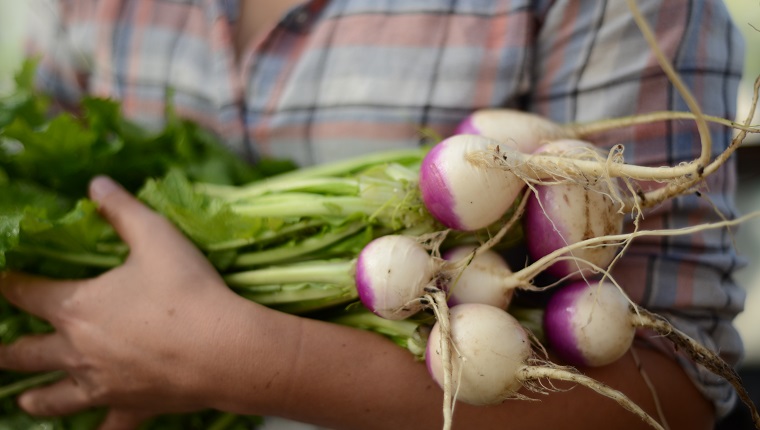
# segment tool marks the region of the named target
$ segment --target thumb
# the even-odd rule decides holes
[[[101,214],[115,229],[121,238],[132,248],[141,243],[145,243],[144,239],[151,237],[151,230],[155,230],[156,222],[167,223],[165,219],[153,211],[137,199],[120,185],[107,176],[97,176],[90,182],[89,191],[90,197],[98,206]]]

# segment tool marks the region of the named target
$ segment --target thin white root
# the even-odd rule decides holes
[[[609,246],[618,246],[636,238],[646,236],[674,236],[691,234],[707,230],[735,226],[754,218],[760,217],[760,211],[755,211],[738,218],[676,229],[648,230],[640,230],[635,232],[595,237],[574,243],[559,249],[537,260],[529,266],[514,274],[522,279],[532,279],[534,274],[554,263],[555,260],[564,254],[586,247],[602,245]]]
[[[735,389],[740,398],[750,410],[753,422],[756,428],[760,429],[760,415],[749,394],[744,387],[739,376],[734,369],[716,354],[673,326],[664,319],[642,308],[631,306],[635,326],[651,329],[670,340],[677,348],[685,353],[698,364],[703,366],[715,374],[727,380]]]
[[[471,154],[469,158],[472,162],[481,165],[485,168],[499,168],[509,171],[527,182],[546,184],[559,182],[557,178],[566,178],[564,182],[584,183],[590,179],[608,177],[617,177],[638,180],[665,182],[700,176],[705,166],[694,162],[671,166],[651,167],[624,163],[620,155],[622,151],[622,145],[614,147],[612,157],[616,162],[610,164],[605,156],[600,160],[593,160],[546,154],[526,154],[506,146],[495,145],[488,151]]]
[[[655,206],[666,200],[686,193],[696,188],[707,177],[719,169],[742,144],[748,133],[760,133],[760,128],[750,125],[755,112],[760,91],[760,77],[755,81],[753,99],[747,117],[742,124],[703,115],[695,103],[692,109],[694,113],[680,112],[655,112],[650,116],[634,117],[602,121],[595,130],[593,124],[567,126],[577,136],[614,127],[622,127],[652,120],[686,118],[695,119],[702,143],[700,158],[674,166],[651,167],[626,164],[623,158],[623,149],[620,144],[613,147],[606,158],[573,157],[542,154],[529,155],[496,144],[489,152],[470,155],[471,160],[487,168],[499,168],[511,172],[528,184],[552,184],[565,183],[588,184],[590,180],[597,181],[619,178],[625,181],[630,195],[624,199],[615,195],[621,203],[621,211],[639,213],[642,209]],[[711,161],[712,142],[707,125],[708,120],[729,126],[739,131],[728,147]],[[664,187],[645,192],[636,189],[630,181],[652,181],[664,183]],[[687,89],[679,80],[674,71],[669,77],[684,95],[685,99],[693,99]],[[668,63],[663,56],[663,69]]]
[[[623,393],[589,377],[567,368],[551,366],[535,366],[531,365],[522,367],[518,372],[518,377],[523,383],[527,385],[543,379],[552,380],[561,380],[575,383],[589,388],[602,395],[615,401],[625,409],[636,415],[652,427],[659,430],[665,430],[662,426],[631,400]]]
[[[651,28],[642,15],[636,3],[636,0],[627,0],[627,4],[634,20],[657,60],[662,69],[684,100],[689,109],[695,116],[695,121],[700,137],[702,146],[700,158],[695,163],[698,169],[703,169],[710,161],[712,153],[712,141],[708,126],[698,102],[683,82],[671,63],[662,51]]]
[[[691,112],[675,111],[656,111],[647,113],[611,119],[607,119],[585,123],[577,123],[565,125],[566,128],[570,130],[572,135],[581,138],[585,138],[595,134],[610,130],[657,122],[676,120],[694,120],[698,117]],[[760,128],[748,124],[744,124],[728,120],[724,118],[708,115],[702,116],[706,121],[750,133],[760,133]]]
[[[701,182],[703,178],[712,174],[727,161],[730,156],[741,146],[748,133],[747,129],[742,129],[733,139],[728,148],[715,158],[715,160],[705,167],[702,177],[693,179],[689,181],[672,183],[664,187],[637,196],[642,207],[652,207],[674,196],[680,195],[689,190],[694,188]],[[753,99],[750,104],[750,108],[743,124],[747,128],[754,116],[760,95],[760,76],[755,81]]]
[[[443,409],[444,423],[443,430],[450,430],[453,422],[453,416],[455,401],[452,382],[453,372],[453,366],[451,350],[452,346],[451,329],[449,318],[449,309],[447,303],[447,299],[443,291],[433,287],[429,287],[424,298],[428,301],[428,305],[434,312],[440,332],[440,345],[443,369],[444,385],[443,383],[444,399]]]

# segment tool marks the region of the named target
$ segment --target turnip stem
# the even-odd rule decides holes
[[[289,305],[297,305],[302,302],[328,301],[344,302],[358,298],[353,283],[340,284],[309,282],[303,283],[288,283],[234,287],[235,291],[241,296],[260,304],[270,307]]]
[[[746,404],[749,409],[756,428],[760,429],[760,415],[749,394],[742,384],[741,379],[734,369],[716,354],[673,326],[663,318],[655,315],[643,308],[630,306],[633,316],[634,326],[648,328],[669,339],[675,345],[677,349],[684,352],[698,364],[703,366],[715,374],[727,380],[735,389],[740,399]]]
[[[537,381],[541,379],[560,380],[571,382],[581,385],[593,390],[602,395],[615,401],[624,408],[638,416],[645,422],[654,428],[660,430],[665,430],[662,426],[631,400],[623,393],[608,386],[585,375],[558,367],[546,366],[524,366],[518,371],[517,376],[521,382],[526,383]]]
[[[0,387],[0,399],[6,398],[25,391],[29,389],[54,382],[59,380],[66,376],[65,372],[57,371],[35,375],[12,383],[4,386]]]
[[[356,195],[359,191],[359,184],[357,180],[352,178],[298,178],[288,181],[277,180],[269,181],[265,179],[246,186],[221,186],[210,184],[198,184],[194,187],[199,191],[211,196],[218,197],[229,201],[242,200],[272,193],[295,191],[304,191],[336,195]]]
[[[248,285],[262,285],[305,282],[330,283],[348,285],[353,285],[354,260],[328,261],[312,261],[304,263],[285,265],[229,274],[224,277],[225,282],[232,287],[244,287]]]
[[[420,148],[413,148],[388,151],[373,152],[369,154],[342,161],[317,165],[303,168],[276,176],[267,180],[270,185],[283,181],[288,181],[318,177],[333,177],[346,175],[357,172],[366,168],[382,164],[395,163],[406,164],[419,162],[427,151]]]
[[[403,184],[390,181],[376,180],[363,185],[360,194],[353,196],[335,196],[307,193],[291,192],[261,196],[253,200],[234,203],[230,203],[230,208],[239,214],[252,217],[275,218],[326,217],[343,218],[356,214],[364,214],[378,223],[395,229],[433,223],[433,218],[424,210],[417,196],[419,192],[416,187],[408,187]]]
[[[275,195],[272,198],[251,203],[239,203],[231,205],[234,211],[251,217],[294,217],[317,216],[330,216],[343,217],[356,213],[371,215],[378,210],[377,206],[359,197],[335,196],[327,196],[304,193],[299,194]]]
[[[337,316],[326,318],[330,322],[378,333],[389,338],[398,345],[408,350],[419,359],[424,359],[427,340],[425,336],[420,332],[420,328],[424,323],[409,319],[399,320],[390,320],[379,316],[363,308],[361,311],[346,311]]]
[[[405,337],[409,338],[414,337],[419,324],[409,319],[401,320],[391,320],[380,317],[368,311],[361,312],[352,312],[341,314],[335,317],[329,318],[329,321],[343,325],[354,327],[360,327],[365,328],[394,337]]]
[[[234,414],[230,413],[221,413],[219,417],[214,420],[206,430],[224,430],[228,428],[238,419],[239,415]]]
[[[235,239],[208,245],[204,248],[209,251],[218,251],[231,250],[244,247],[249,245],[265,243],[284,237],[290,237],[294,235],[298,235],[301,231],[319,227],[325,225],[327,221],[316,219],[310,219],[288,225],[276,230],[269,230],[255,237]]]
[[[12,251],[22,254],[36,255],[51,258],[63,262],[92,267],[105,269],[109,269],[121,265],[123,262],[124,258],[120,256],[114,255],[91,253],[84,252],[80,253],[76,253],[65,251],[59,251],[49,248],[34,247],[19,245]]]
[[[361,231],[367,227],[365,222],[357,222],[336,228],[325,234],[314,236],[310,236],[294,246],[275,247],[275,248],[240,254],[233,263],[233,267],[247,267],[259,265],[272,264],[300,257],[301,256],[324,248]]]

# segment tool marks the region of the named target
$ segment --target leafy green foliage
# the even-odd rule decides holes
[[[265,219],[242,216],[232,210],[231,206],[222,200],[212,198],[207,195],[195,191],[191,182],[182,172],[175,170],[160,180],[148,180],[138,196],[153,208],[166,216],[201,248],[207,248],[212,244],[254,237],[269,227]]]
[[[100,219],[93,204],[86,200],[87,183],[97,175],[108,175],[132,192],[137,192],[149,179],[162,177],[172,170],[180,171],[189,180],[215,184],[236,185],[295,169],[295,165],[287,160],[263,160],[256,166],[249,165],[227,150],[214,135],[191,122],[178,117],[169,108],[165,128],[150,132],[124,118],[117,101],[88,97],[81,101],[79,114],[66,112],[50,117],[48,98],[33,89],[34,62],[27,62],[17,76],[16,92],[0,99],[0,268],[9,267],[57,277],[88,276],[119,263],[127,251],[108,225]],[[203,220],[214,222],[231,214],[219,214],[217,218]],[[224,224],[232,228],[239,228],[227,219]],[[251,229],[241,229],[240,235],[249,233]],[[186,208],[185,213],[198,208]],[[203,237],[213,237],[213,231]]]
[[[284,160],[264,160],[256,166],[249,165],[227,150],[212,134],[193,123],[179,118],[170,109],[165,127],[157,132],[143,129],[123,118],[118,102],[91,97],[83,100],[77,113],[65,112],[51,115],[49,98],[33,89],[34,62],[27,62],[16,77],[16,92],[0,99],[0,270],[10,269],[59,278],[78,278],[92,276],[122,262],[128,251],[109,224],[100,217],[94,203],[86,198],[87,184],[95,175],[109,175],[132,192],[137,192],[149,179],[162,177],[175,168],[185,179],[216,184],[236,185],[293,169],[295,164]],[[12,395],[24,387],[39,384],[40,376],[0,371],[0,429],[42,429],[87,430],[96,428],[103,415],[103,410],[88,411],[61,418],[33,418],[20,411]],[[229,416],[212,411],[160,417],[145,425],[144,429],[249,429],[260,420],[255,417]],[[19,310],[0,297],[0,343],[9,343],[24,335],[49,332],[53,329],[47,322]]]

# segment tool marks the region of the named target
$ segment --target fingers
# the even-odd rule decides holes
[[[55,281],[42,277],[13,272],[3,272],[0,276],[0,294],[14,305],[30,313],[54,323],[57,319],[56,315],[69,311],[72,305],[76,305],[74,297],[78,281]]]
[[[92,407],[103,406],[72,378],[67,378],[50,385],[30,390],[21,395],[18,400],[19,407],[31,415],[44,417],[63,416],[84,410]],[[132,430],[138,428],[140,424],[155,415],[149,411],[126,409],[112,408],[108,413],[98,430]]]
[[[23,410],[32,415],[46,417],[67,415],[94,406],[92,400],[85,390],[76,383],[74,379],[70,378],[66,378],[62,380],[50,385],[29,390],[22,394],[18,400],[18,404]]]
[[[43,335],[31,335],[23,337],[9,345],[0,345],[0,368],[10,370],[22,372],[46,372],[60,369],[65,367],[64,363],[68,348],[63,337],[58,334],[45,334]]]
[[[89,393],[85,388],[78,384],[75,379],[68,377],[50,385],[29,390],[22,394],[18,400],[19,407],[30,415],[44,417],[64,416],[97,406],[103,406],[101,401]],[[111,408],[98,430],[130,430],[138,428],[140,424],[157,414],[143,409],[129,409]]]
[[[62,416],[78,412],[96,406],[102,406],[92,399],[83,388],[77,384],[73,378],[67,378],[51,385],[30,390],[21,395],[18,400],[19,407],[31,415],[45,417]],[[100,430],[124,430],[137,428],[140,424],[155,415],[146,411],[135,411],[123,409],[111,409],[100,426]]]
[[[90,184],[90,198],[98,204],[100,213],[116,230],[120,236],[133,250],[143,244],[151,244],[155,243],[156,228],[156,223],[169,224],[166,220],[142,203],[109,177],[100,176],[93,179]]]

